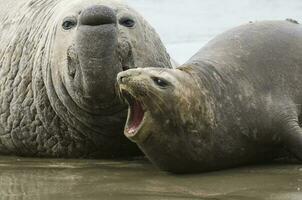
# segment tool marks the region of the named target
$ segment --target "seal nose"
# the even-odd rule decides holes
[[[80,22],[82,25],[97,26],[107,24],[115,24],[117,20],[115,11],[112,9],[106,6],[101,5],[97,5],[88,8],[83,11],[80,16]]]
[[[117,80],[118,84],[120,84],[128,82],[131,77],[135,77],[139,76],[142,72],[138,69],[140,68],[135,68],[137,69],[130,69],[126,71],[119,72],[117,76]]]

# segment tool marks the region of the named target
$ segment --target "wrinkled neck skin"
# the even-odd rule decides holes
[[[176,98],[169,98],[169,102],[161,106],[163,113],[154,107],[154,113],[149,121],[147,121],[145,127],[142,131],[148,131],[148,133],[141,133],[149,136],[143,141],[137,143],[142,150],[153,163],[161,169],[171,172],[178,173],[190,173],[198,171],[204,171],[211,170],[216,168],[217,158],[220,152],[219,145],[219,141],[216,142],[213,132],[217,125],[216,122],[215,104],[216,98],[213,94],[213,90],[216,90],[220,88],[217,83],[217,77],[210,75],[208,71],[203,70],[197,71],[195,65],[185,65],[177,69],[181,81],[177,86],[177,90],[174,91]]]

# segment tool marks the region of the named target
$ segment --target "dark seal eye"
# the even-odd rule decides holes
[[[77,20],[74,18],[67,18],[63,20],[62,26],[64,30],[69,30],[76,26],[77,24]]]
[[[160,86],[161,87],[167,87],[169,85],[168,81],[165,80],[161,78],[156,77],[152,77],[152,79],[156,85]]]
[[[123,18],[122,17],[119,21],[120,24],[124,26],[129,28],[134,27],[135,23],[135,21],[127,17]]]

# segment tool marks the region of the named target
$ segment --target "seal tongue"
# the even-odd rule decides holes
[[[128,121],[127,132],[130,134],[134,134],[136,132],[143,120],[144,115],[144,111],[140,102],[135,100],[134,101],[130,106],[130,115]]]

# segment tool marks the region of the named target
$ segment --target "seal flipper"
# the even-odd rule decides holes
[[[284,123],[284,131],[283,140],[285,145],[288,149],[295,157],[301,161],[302,161],[302,128],[300,127],[298,118],[297,115],[294,119],[293,117],[287,118],[285,125]]]

